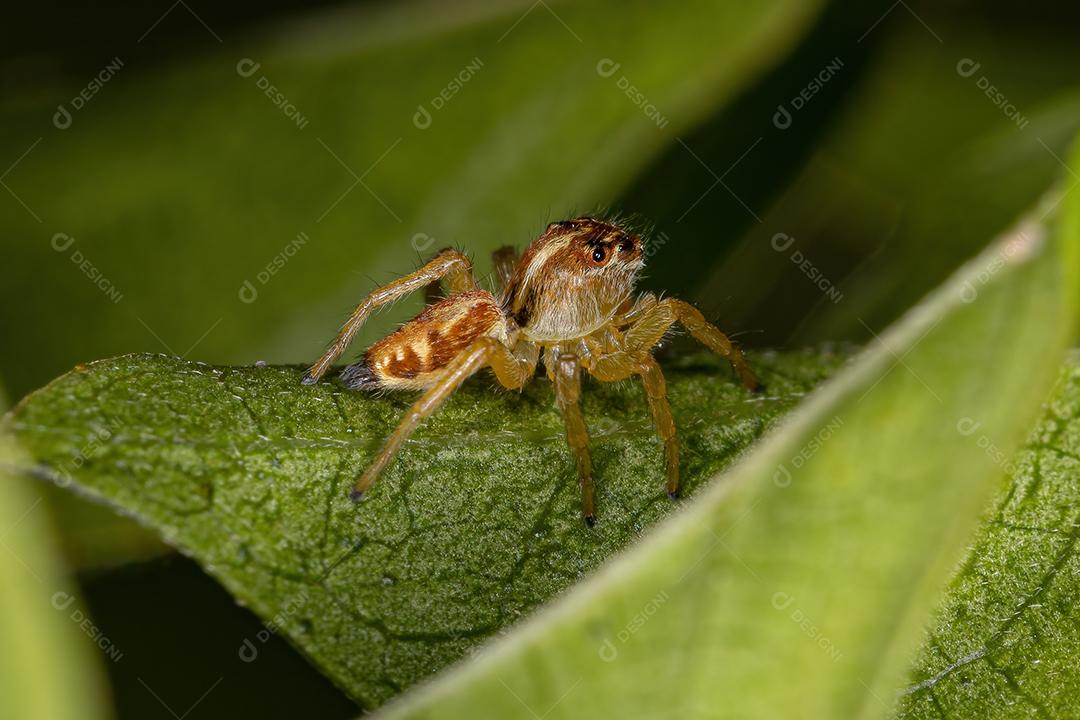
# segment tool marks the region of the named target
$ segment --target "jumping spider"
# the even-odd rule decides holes
[[[341,376],[347,388],[371,390],[425,390],[356,483],[350,497],[360,499],[423,419],[432,414],[470,376],[487,366],[504,387],[519,390],[533,378],[541,353],[565,424],[568,444],[575,456],[585,522],[592,526],[595,517],[592,473],[586,427],[579,403],[581,369],[606,382],[640,375],[655,425],[664,446],[668,495],[676,498],[679,487],[679,452],[664,377],[651,352],[676,321],[697,340],[728,360],[748,390],[758,389],[758,381],[740,351],[694,307],[681,300],[646,293],[633,297],[637,276],[644,264],[641,237],[613,222],[584,217],[550,224],[519,259],[511,246],[495,251],[495,268],[503,286],[498,298],[481,288],[472,273],[472,263],[465,254],[445,248],[420,269],[372,292],[357,306],[324,355],[303,375],[303,384],[317,383],[343,352],[372,311],[416,290],[437,288],[444,281],[450,295],[429,305],[420,315],[368,348],[361,361],[346,367]]]

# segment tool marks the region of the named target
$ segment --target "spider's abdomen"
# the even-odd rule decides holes
[[[428,307],[418,316],[370,347],[365,353],[362,361],[346,368],[341,377],[347,386],[354,389],[422,389],[430,386],[441,369],[479,337],[486,335],[503,340],[507,333],[504,317],[495,298],[488,291],[479,290],[452,295]]]

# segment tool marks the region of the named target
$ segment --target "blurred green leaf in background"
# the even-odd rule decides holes
[[[4,639],[4,651],[0,656],[0,716],[7,718],[46,718],[61,720],[108,718],[105,689],[92,645],[110,654],[111,661],[122,660],[122,654],[87,615],[66,579],[50,534],[50,524],[40,493],[10,471],[24,459],[9,434],[0,436],[0,634]]]

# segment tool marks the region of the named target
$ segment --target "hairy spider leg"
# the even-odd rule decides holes
[[[513,246],[503,246],[493,251],[492,257],[493,264],[499,283],[500,289],[505,288],[509,283],[517,266],[519,259],[517,252]]]
[[[593,346],[596,350],[586,368],[597,379],[607,382],[619,381],[636,374],[640,376],[645,390],[648,405],[655,429],[664,447],[667,493],[673,500],[679,496],[679,451],[674,420],[667,397],[666,383],[659,365],[648,351],[628,352],[623,345],[626,341],[617,335],[611,335],[619,349],[605,352],[597,345]]]
[[[574,454],[577,473],[581,488],[583,517],[587,525],[592,526],[595,522],[594,490],[591,461],[588,446],[588,434],[580,404],[580,366],[577,356],[570,353],[560,353],[554,359],[552,372],[557,403],[563,417],[568,444]]]
[[[318,382],[345,350],[357,332],[375,308],[393,302],[411,292],[422,289],[441,280],[445,280],[452,293],[480,289],[472,273],[472,263],[465,254],[453,249],[445,249],[416,271],[371,292],[354,310],[326,351],[305,373],[302,382],[309,385]]]
[[[684,301],[674,298],[663,298],[647,308],[630,326],[625,335],[625,352],[631,356],[648,351],[658,343],[675,322],[679,323],[698,341],[715,353],[725,358],[733,367],[745,387],[753,392],[759,389],[759,383],[741,351],[733,345],[729,338],[713,324],[709,323],[697,309]],[[613,356],[608,362],[617,362]]]
[[[500,384],[509,389],[516,389],[525,385],[535,371],[538,354],[527,347],[519,355],[494,338],[485,336],[479,338],[456,356],[440,371],[437,379],[413,405],[394,431],[387,439],[375,459],[358,479],[351,494],[353,500],[359,500],[370,487],[397,453],[404,442],[416,429],[423,420],[435,412],[456,389],[469,377],[487,365],[492,368]]]
[[[663,444],[665,455],[666,491],[673,500],[679,496],[679,450],[674,420],[667,395],[666,382],[659,365],[649,354],[641,359],[637,370],[643,383],[649,408],[652,415],[656,431]]]
[[[675,322],[680,322],[700,342],[730,361],[746,388],[753,390],[760,386],[742,354],[719,329],[707,322],[696,308],[683,301],[671,298],[657,301],[650,294],[642,295],[625,317],[630,327],[619,342],[619,335],[614,335],[621,348],[605,353],[598,345],[586,369],[601,381],[618,381],[637,373],[642,379],[650,412],[658,435],[664,445],[667,493],[673,498],[677,497],[679,489],[679,452],[674,421],[667,397],[666,382],[658,364],[649,352]]]

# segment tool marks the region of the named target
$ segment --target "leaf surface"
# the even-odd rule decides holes
[[[1076,605],[1080,592],[1080,556],[1077,552],[1080,522],[1080,358],[1075,353],[1064,367],[1055,392],[1021,453],[1015,459],[1005,455],[973,422],[964,427],[970,438],[1008,473],[968,555],[936,615],[901,701],[900,719],[911,720],[950,718],[983,718],[993,720],[1016,717],[1063,718],[1080,716],[1080,675],[1076,661],[1080,654],[1080,629]]]
[[[5,422],[35,458],[25,472],[63,482],[152,526],[169,542],[195,558],[237,597],[286,634],[349,694],[368,708],[452,661],[578,580],[674,507],[663,491],[662,455],[639,384],[586,384],[584,408],[591,429],[600,522],[590,531],[581,521],[576,479],[548,382],[539,379],[520,394],[493,391],[484,378],[470,383],[421,428],[362,505],[348,501],[350,485],[410,404],[407,395],[375,399],[328,382],[311,387],[300,386],[301,367],[215,367],[166,357],[139,355],[97,362],[76,370],[28,397]],[[714,357],[688,357],[669,369],[670,394],[682,441],[684,484],[690,496],[847,357],[824,351],[753,357],[770,391],[765,397],[746,394]]]

